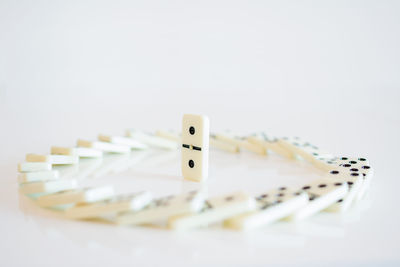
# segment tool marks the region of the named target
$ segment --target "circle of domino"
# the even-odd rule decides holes
[[[29,197],[39,206],[53,211],[68,219],[94,219],[104,220],[120,225],[141,225],[164,221],[169,229],[186,230],[222,222],[224,227],[240,230],[247,230],[267,225],[280,220],[299,221],[322,211],[335,212],[344,212],[364,198],[368,190],[373,174],[373,169],[366,158],[336,157],[297,137],[291,138],[281,138],[271,137],[263,133],[240,137],[230,134],[209,134],[209,121],[206,116],[185,114],[182,123],[182,134],[166,131],[158,131],[153,135],[135,129],[127,130],[126,136],[112,136],[100,134],[97,141],[77,140],[77,147],[52,147],[49,155],[27,154],[26,161],[18,165],[19,192]],[[79,188],[78,179],[95,174],[100,175],[115,171],[124,171],[141,159],[128,156],[123,165],[109,164],[103,160],[109,154],[119,154],[130,155],[132,150],[160,149],[167,150],[175,150],[181,148],[182,174],[185,179],[204,183],[208,176],[208,156],[209,146],[230,153],[238,153],[242,150],[247,150],[263,156],[273,153],[290,160],[303,159],[327,174],[312,183],[304,184],[301,188],[280,187],[255,196],[242,192],[235,192],[225,195],[209,198],[202,190],[157,198],[153,198],[151,192],[146,191],[120,195],[116,195],[112,186]],[[84,158],[94,159],[89,164],[85,165]],[[60,176],[60,164],[64,170]]]

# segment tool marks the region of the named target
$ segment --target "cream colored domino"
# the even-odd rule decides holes
[[[283,157],[290,159],[295,159],[295,154],[291,151],[286,149],[280,145],[277,138],[273,138],[269,137],[264,133],[260,133],[262,134],[257,134],[252,136],[246,137],[249,142],[262,147],[267,151],[272,151],[277,154]]]
[[[174,132],[170,131],[167,131],[160,130],[156,131],[155,135],[159,137],[167,139],[173,141],[180,144],[182,139],[180,135]]]
[[[346,195],[335,203],[327,208],[326,211],[337,212],[343,212],[347,210],[350,206],[361,188],[363,180],[362,179],[362,174],[357,171],[353,171],[352,172],[353,168],[349,169],[344,167],[339,167],[331,171],[324,177],[328,182],[335,183],[344,183],[348,185],[348,191]]]
[[[52,146],[51,149],[51,154],[56,155],[62,155],[77,156],[83,158],[100,158],[103,156],[103,152],[100,150],[84,147],[72,147],[74,148],[64,147]]]
[[[312,164],[316,167],[323,170],[327,170],[332,163],[331,160],[333,161],[336,158],[334,156],[328,153],[322,151],[317,147],[297,137],[287,138],[289,137],[285,137],[278,140],[279,144],[288,150],[293,152]]]
[[[52,170],[52,164],[45,162],[22,162],[24,163],[19,163],[18,167],[18,171],[21,172],[35,172],[44,171],[48,171]]]
[[[303,186],[302,189],[308,194],[309,198],[309,202],[303,207],[299,209],[287,218],[287,219],[296,221],[304,219],[325,209],[332,205],[336,202],[341,199],[346,195],[348,191],[348,187],[347,183],[335,182],[330,182],[325,179],[320,179],[310,184]]]
[[[241,214],[237,216],[230,218],[224,222],[224,226],[230,228],[240,230],[248,230],[269,224],[288,216],[308,203],[308,197],[307,193],[286,188],[287,187],[279,187],[281,188],[269,191],[256,197],[257,210]]]
[[[147,134],[138,130],[132,129],[128,129],[125,134],[129,137],[139,141],[151,147],[159,148],[164,149],[171,150],[176,149],[178,148],[178,144],[176,142],[169,140],[164,139],[166,138],[160,138],[162,137]]]
[[[79,161],[79,157],[77,156],[56,155],[51,155],[31,154],[27,154],[26,157],[26,161],[29,162],[45,162],[49,163],[53,165],[62,165],[77,164]]]
[[[42,181],[27,183],[21,184],[19,189],[21,193],[25,194],[46,193],[53,193],[65,190],[73,189],[77,188],[77,181],[75,180],[66,180],[60,179],[58,180]]]
[[[256,204],[254,198],[242,192],[240,192],[231,194],[210,199],[206,203],[204,207],[200,212],[183,215],[171,217],[168,222],[168,226],[173,229],[178,230],[187,230],[223,221],[229,218],[234,217],[240,214],[248,212],[253,210],[256,208]]]
[[[98,137],[99,141],[107,142],[120,145],[128,146],[132,149],[140,149],[138,150],[146,149],[149,147],[148,146],[138,141],[128,137],[118,136],[113,136],[100,134]]]
[[[229,134],[216,134],[215,137],[216,139],[230,144],[239,146],[239,148],[245,149],[251,151],[260,155],[266,155],[266,153],[267,153],[265,148],[254,144],[245,139],[237,137],[233,135]]]
[[[55,180],[59,179],[59,172],[57,171],[39,171],[37,172],[32,172],[24,173],[20,173],[18,177],[18,182],[21,183],[35,182],[40,181]]]
[[[159,198],[154,200],[148,205],[143,209],[139,211],[132,211],[121,213],[116,219],[117,224],[129,225],[138,225],[156,222],[162,220],[164,220],[171,216],[189,213],[198,211],[203,207],[205,200],[204,193],[196,191],[192,191],[185,194],[180,195],[170,196]]]
[[[125,195],[119,195],[107,200],[91,203],[81,203],[65,211],[65,217],[72,219],[82,219],[99,217],[107,215],[114,214],[125,211],[130,210],[140,210],[144,207],[151,201],[152,197],[151,192],[143,192]]]
[[[69,204],[74,203],[90,203],[107,199],[111,198],[114,194],[114,190],[112,186],[104,186],[102,187],[75,189],[58,192],[54,194],[45,195],[41,196],[37,199],[37,205],[44,207],[49,207]]]
[[[365,158],[360,157],[356,158],[346,157],[341,157],[336,160],[336,165],[338,165],[342,168],[346,168],[349,172],[358,173],[359,173],[362,179],[362,183],[355,197],[355,201],[357,201],[363,198],[369,187],[373,174],[374,170],[373,169],[370,165],[368,160]]]
[[[216,148],[222,150],[232,153],[238,153],[240,150],[238,145],[237,144],[233,144],[221,141],[215,138],[215,135],[210,135],[209,143],[210,147]]]
[[[106,142],[96,141],[89,141],[80,139],[76,142],[78,147],[83,147],[96,149],[100,150],[104,152],[113,153],[130,153],[131,149],[129,146],[119,145]]]
[[[209,121],[208,117],[200,115],[184,114],[182,121],[182,139],[181,162],[182,175],[185,179],[195,181],[205,181],[208,177],[208,167],[209,145]]]

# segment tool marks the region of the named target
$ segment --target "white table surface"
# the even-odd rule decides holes
[[[326,3],[297,2],[207,2],[189,3],[185,1],[159,2],[98,1],[56,2],[0,1],[0,172],[0,266],[97,266],[124,265],[135,266],[242,265],[290,264],[297,265],[399,265],[400,224],[398,159],[400,128],[400,74],[399,3],[394,1],[349,1]],[[78,138],[94,139],[100,133],[121,134],[130,127],[152,131],[159,129],[179,129],[183,113],[208,114],[213,132],[229,129],[240,134],[263,130],[279,135],[301,136],[336,155],[362,156],[368,158],[376,171],[368,198],[345,214],[320,214],[298,224],[279,223],[246,234],[224,230],[217,226],[179,234],[161,229],[120,227],[96,223],[63,220],[40,208],[17,191],[16,165],[23,160],[26,153],[48,153],[51,145],[73,146]],[[282,185],[296,186],[317,178],[321,173],[304,163],[285,160],[273,155],[262,157],[249,153],[234,155],[212,150],[210,154],[210,179],[204,186],[211,196],[237,190],[245,190],[253,194]],[[178,151],[164,154],[154,153],[127,171],[84,180],[83,185],[113,184],[119,193],[147,189],[158,195],[183,192],[200,185],[183,181],[180,175]]]

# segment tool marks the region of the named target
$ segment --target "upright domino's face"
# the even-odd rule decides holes
[[[189,180],[200,181],[207,179],[208,173],[208,161],[209,139],[209,120],[206,116],[185,114],[183,117],[182,126],[182,173],[184,178]]]

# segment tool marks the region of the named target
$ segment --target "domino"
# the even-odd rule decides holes
[[[177,143],[170,140],[167,140],[158,136],[156,136],[150,135],[140,131],[133,129],[128,129],[126,132],[126,136],[132,138],[141,142],[151,147],[169,150],[173,150],[178,148],[178,147]]]
[[[172,196],[173,195],[156,199],[153,201],[143,209],[139,211],[132,211],[121,213],[116,219],[116,223],[123,225],[138,225],[156,222],[162,220],[166,219],[171,216],[189,213],[198,211],[203,207],[205,200],[204,193],[196,191],[192,191],[185,194]]]
[[[103,152],[100,150],[84,147],[72,147],[74,148],[64,147],[52,146],[51,149],[51,154],[56,155],[79,156],[77,157],[84,158],[100,158],[103,156]]]
[[[349,208],[360,189],[362,185],[362,174],[358,172],[358,170],[354,168],[338,167],[338,168],[330,171],[325,177],[326,181],[337,183],[348,183],[348,191],[346,195],[335,203],[327,208],[326,211],[341,212],[345,211]]]
[[[159,137],[167,139],[180,144],[182,139],[180,135],[171,131],[167,131],[160,130],[156,131],[155,135]]]
[[[238,215],[244,213],[254,210],[256,208],[256,204],[254,198],[247,195],[247,194],[240,192],[218,197],[216,197],[211,199],[206,202],[202,210],[196,213],[182,214],[184,215],[169,217],[168,224],[169,228],[176,230],[187,230],[223,221],[227,219]]]
[[[276,154],[288,159],[295,159],[295,154],[289,150],[286,149],[279,144],[278,139],[274,137],[272,138],[268,136],[264,133],[260,133],[262,134],[257,134],[247,137],[247,139],[249,142],[262,147],[265,149],[266,153],[269,151],[273,151]]]
[[[266,150],[264,147],[256,145],[250,142],[244,138],[242,138],[229,134],[216,134],[215,137],[218,140],[229,143],[233,145],[237,145],[240,148],[247,149],[245,150],[251,151],[260,155],[266,155]]]
[[[107,199],[111,198],[114,194],[114,190],[112,186],[102,186],[104,187],[87,188],[79,189],[75,189],[63,191],[52,194],[40,196],[37,200],[37,204],[42,207],[49,207],[69,204],[74,203],[90,203]]]
[[[80,139],[76,142],[78,147],[83,147],[96,149],[100,150],[104,152],[113,153],[120,153],[124,154],[126,153],[130,153],[131,149],[129,146],[119,145],[106,142],[97,141],[93,141],[95,142]]]
[[[77,188],[77,181],[75,180],[63,180],[58,180],[42,181],[27,183],[21,184],[19,189],[21,193],[26,194],[47,193],[53,193],[65,190],[68,190]]]
[[[369,161],[365,158],[359,157],[361,158],[340,157],[342,158],[337,159],[337,164],[342,167],[349,169],[351,171],[360,173],[361,176],[362,174],[362,184],[355,198],[355,202],[363,198],[369,187],[373,176],[374,171],[372,167],[370,166]]]
[[[308,194],[309,200],[308,204],[301,208],[296,211],[287,218],[288,220],[297,221],[304,219],[327,208],[332,205],[336,202],[341,199],[346,195],[348,191],[348,187],[347,183],[337,182],[329,182],[324,179],[320,179],[310,184],[303,186],[302,189],[304,191]]]
[[[120,145],[128,146],[132,149],[142,150],[148,148],[148,146],[138,141],[131,138],[119,136],[112,136],[100,134],[98,137],[99,141],[107,142]]]
[[[44,171],[48,171],[52,170],[52,164],[45,162],[22,162],[24,163],[19,163],[18,167],[18,171],[21,172],[35,172]]]
[[[224,227],[240,230],[248,230],[267,225],[286,217],[293,213],[300,208],[304,207],[308,202],[308,196],[306,192],[292,190],[285,187],[279,187],[281,188],[267,192],[256,197],[256,201],[257,207],[255,211],[248,212],[228,219],[224,221]]]
[[[49,155],[31,154],[27,154],[26,157],[26,161],[29,162],[45,162],[49,163],[53,165],[62,165],[77,164],[79,161],[79,157],[77,156],[56,155]]]
[[[59,172],[57,171],[39,171],[37,172],[33,172],[23,173],[19,174],[18,178],[18,182],[21,183],[25,183],[50,180],[55,180],[59,179]]]
[[[308,142],[304,141],[297,137],[290,138],[285,137],[278,140],[278,143],[286,149],[297,155],[298,155],[318,168],[324,170],[329,170],[334,163],[335,157],[328,153],[321,151],[317,146],[313,145]]]
[[[137,211],[142,209],[144,207],[151,201],[152,197],[150,192],[145,191],[143,192],[125,195],[121,195],[113,197],[109,199],[97,202],[91,203],[81,203],[77,204],[73,207],[65,211],[65,217],[72,219],[83,219],[94,218],[108,215],[112,214],[116,214],[124,211],[131,210]]]
[[[209,141],[209,120],[207,116],[184,114],[182,122],[182,140],[181,163],[182,174],[185,179],[195,181],[205,181],[208,177],[208,163]]]
[[[238,145],[236,144],[229,143],[218,140],[214,134],[211,134],[209,140],[209,145],[212,147],[225,151],[232,153],[238,153],[240,150]]]

